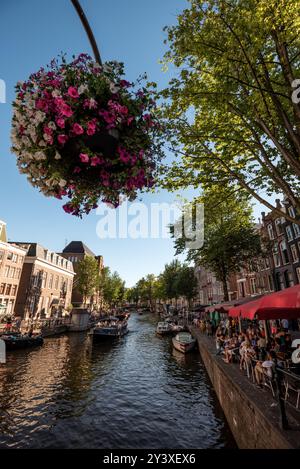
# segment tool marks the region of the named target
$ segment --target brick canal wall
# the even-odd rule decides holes
[[[200,353],[208,374],[223,410],[234,437],[239,448],[248,449],[283,449],[300,447],[300,431],[281,431],[279,427],[279,410],[277,402],[273,399],[270,392],[257,389],[240,370],[238,366],[230,364],[226,364],[221,357],[215,355],[215,345],[213,340],[204,335],[197,329],[191,328],[192,335],[197,338]]]

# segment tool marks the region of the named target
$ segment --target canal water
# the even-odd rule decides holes
[[[185,356],[173,350],[170,338],[160,338],[155,335],[156,318],[149,314],[141,315],[132,314],[129,323],[130,334],[113,344],[93,344],[90,335],[81,333],[46,339],[42,348],[8,353],[7,365],[0,365],[0,448],[200,448],[233,448],[235,444],[220,407],[210,385],[198,352]]]

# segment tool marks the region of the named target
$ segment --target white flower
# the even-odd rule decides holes
[[[54,130],[56,130],[56,124],[52,121],[51,120],[48,124],[48,127]]]
[[[117,93],[120,89],[120,87],[116,86],[115,83],[111,82],[110,83],[110,91],[113,93]]]
[[[61,92],[59,90],[55,90],[53,91],[52,92],[52,96],[55,97],[61,97]]]
[[[27,136],[23,136],[22,139],[22,143],[26,146],[31,146],[31,144],[30,140]]]
[[[78,89],[78,91],[79,95],[83,94],[84,92],[88,90],[88,86],[86,85],[80,85]]]
[[[42,147],[46,147],[47,145],[45,141],[41,140],[40,139],[39,146]]]
[[[58,183],[61,188],[65,187],[67,185],[67,181],[62,179],[58,182],[60,183]]]
[[[111,73],[113,69],[111,68],[113,67],[111,67],[106,64],[104,64],[103,67],[103,71],[106,73]]]
[[[41,111],[37,111],[35,114],[35,119],[34,119],[37,124],[43,122],[45,120],[46,116],[46,114],[45,113]]]
[[[36,152],[34,155],[34,159],[39,161],[44,160],[48,159],[47,158],[44,152],[40,151]]]
[[[55,157],[53,157],[57,160],[61,159],[61,155],[56,151]]]

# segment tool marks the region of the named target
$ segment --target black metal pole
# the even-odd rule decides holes
[[[286,413],[286,410],[281,388],[282,386],[282,375],[278,367],[277,362],[277,358],[275,361],[275,376],[277,388],[277,397],[279,405],[280,415],[280,425],[281,429],[285,430],[289,429],[289,424]]]
[[[83,26],[86,32],[92,48],[96,62],[98,62],[102,66],[102,62],[100,54],[94,35],[87,18],[80,4],[79,0],[71,0],[72,3],[75,9],[79,16]]]

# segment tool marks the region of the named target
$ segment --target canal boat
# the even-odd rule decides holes
[[[193,338],[189,332],[179,332],[176,336],[172,338],[172,342],[175,349],[183,353],[187,353],[191,351],[195,347],[196,341],[197,340]]]
[[[172,330],[171,325],[167,322],[159,322],[157,325],[156,330],[156,334],[163,336],[164,335],[168,335],[172,334]]]
[[[117,339],[122,337],[128,333],[128,324],[126,320],[121,320],[116,317],[105,318],[101,320],[94,326],[93,332],[93,339],[98,340],[106,340],[106,339],[110,340]]]
[[[32,347],[41,346],[43,345],[43,337],[39,335],[38,336],[34,336],[24,335],[16,333],[17,334],[7,334],[1,335],[1,339],[5,342],[7,352],[8,351],[16,350],[20,349]]]

